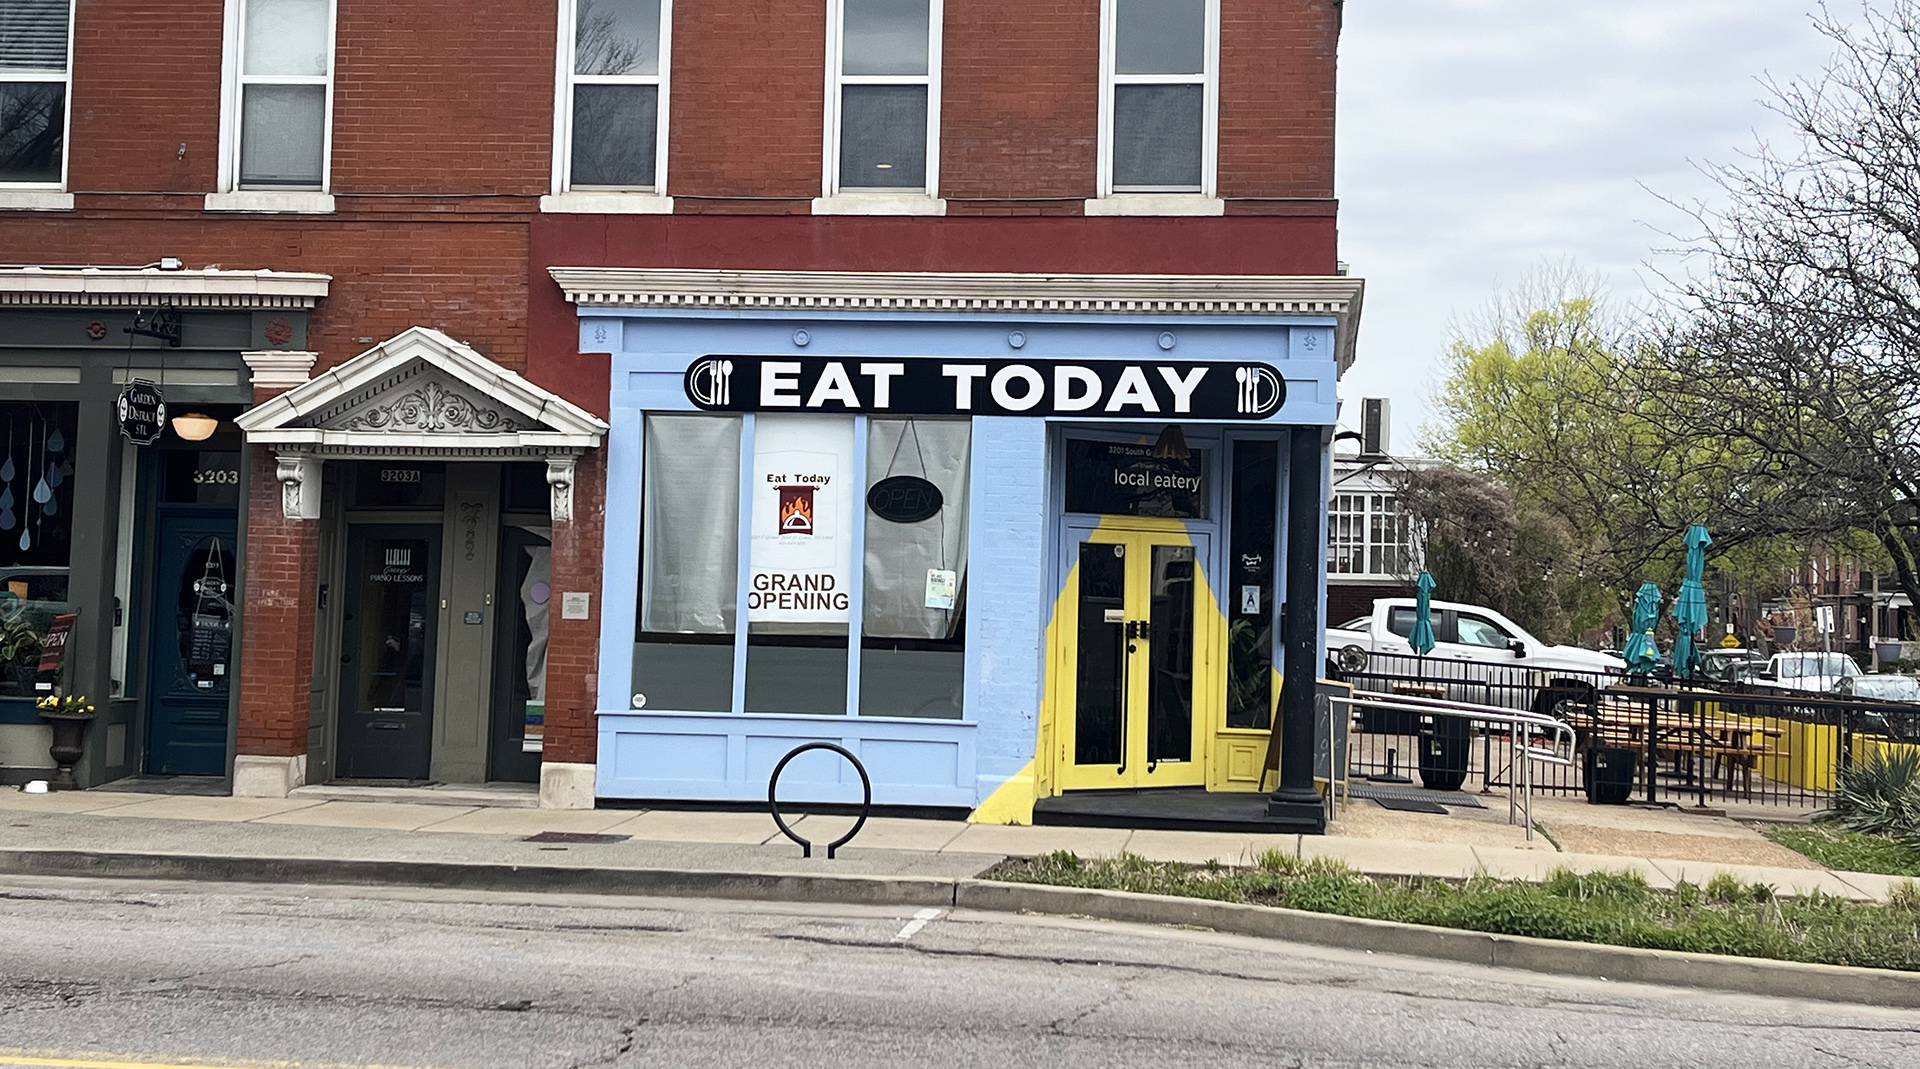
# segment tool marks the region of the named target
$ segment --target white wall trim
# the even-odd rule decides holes
[[[312,191],[236,190],[208,193],[204,199],[204,210],[211,212],[238,212],[304,214],[332,214],[335,210],[335,198],[327,192]]]
[[[599,214],[672,214],[674,210],[673,198],[654,193],[611,191],[589,191],[544,195],[540,198],[539,209],[542,213]]]
[[[24,189],[14,187],[0,186],[0,210],[57,211],[69,211],[74,209],[74,196],[70,193],[48,190]]]
[[[242,351],[241,356],[252,372],[252,386],[257,389],[287,389],[303,384],[311,378],[311,371],[320,354],[314,351],[267,350],[263,351]]]
[[[945,200],[918,193],[886,194],[862,192],[858,193],[844,193],[829,197],[812,199],[812,215],[922,216],[944,216],[948,207]]]
[[[162,301],[183,308],[311,308],[328,294],[331,275],[264,271],[224,271],[216,269],[165,271],[154,268],[22,268],[0,268],[0,305],[85,306],[149,306]]]
[[[1086,200],[1082,208],[1086,216],[1224,216],[1225,200],[1197,194],[1167,193],[1163,194],[1111,194],[1105,197]]]

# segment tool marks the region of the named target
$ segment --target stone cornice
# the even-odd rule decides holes
[[[0,268],[0,306],[131,307],[170,306],[189,309],[309,309],[327,295],[332,276],[324,274],[267,271],[178,270],[111,268],[46,268],[29,266]]]

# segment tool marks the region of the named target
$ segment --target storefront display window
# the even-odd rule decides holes
[[[1273,695],[1276,530],[1278,503],[1279,444],[1275,441],[1237,441],[1232,444],[1232,485],[1230,527],[1229,595],[1232,602],[1229,629],[1227,700],[1227,727],[1265,730],[1270,726]]]
[[[866,480],[869,492],[887,495],[881,502],[869,500],[866,513],[863,576],[863,626],[860,715],[958,718],[962,715],[964,671],[963,625],[965,608],[970,447],[970,424],[960,420],[874,420],[869,423]]]
[[[42,644],[54,617],[68,610],[68,578],[77,406],[70,403],[9,403],[0,403],[0,425],[6,436],[0,451],[0,697],[33,697],[35,676]]]
[[[1133,444],[1070,438],[1066,441],[1066,508],[1068,512],[1200,520],[1208,517],[1207,451],[1188,448],[1183,444],[1170,448],[1155,445]]]
[[[849,711],[849,640],[860,634],[859,712],[865,716],[961,717],[970,426],[966,421],[881,420],[795,415],[741,417],[654,415],[646,418],[641,516],[641,584],[633,684],[635,707],[660,710],[840,715]],[[736,711],[733,701],[738,603],[743,595],[746,630],[743,702]],[[880,483],[881,513],[870,501]],[[740,547],[744,506],[747,545]]]
[[[636,707],[698,711],[728,711],[732,708],[733,642],[736,612],[741,421],[738,417],[650,415],[645,423],[641,560],[642,580],[633,676]]]

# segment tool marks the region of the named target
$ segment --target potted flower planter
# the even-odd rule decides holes
[[[95,716],[95,709],[83,696],[46,697],[37,703],[40,717],[48,722],[54,736],[48,753],[56,766],[56,772],[49,785],[55,791],[80,789],[74,774],[74,766],[83,758],[86,736]]]

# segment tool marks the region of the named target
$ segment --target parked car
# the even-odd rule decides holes
[[[1833,694],[1843,680],[1862,675],[1857,663],[1848,654],[1831,652],[1785,652],[1774,654],[1760,678],[1780,688]]]
[[[1729,648],[1719,647],[1702,652],[1696,674],[1698,678],[1713,682],[1729,684],[1751,682],[1759,677],[1768,667],[1768,660],[1752,650],[1741,648]]]
[[[1896,674],[1863,674],[1843,678],[1836,688],[1837,695],[1873,701],[1915,706],[1912,712],[1903,713],[1880,710],[1866,711],[1857,726],[1869,732],[1881,734],[1897,741],[1910,741],[1920,733],[1920,678]]]
[[[1551,713],[1561,700],[1585,698],[1596,686],[1625,673],[1625,661],[1597,651],[1543,642],[1495,610],[1470,604],[1432,601],[1430,611],[1436,645],[1429,656],[1416,661],[1410,641],[1417,607],[1413,598],[1376,599],[1372,613],[1327,630],[1327,648],[1337,667],[1348,673],[1364,673],[1371,665],[1382,672],[1419,674],[1433,661],[1432,680],[1446,684],[1450,697]],[[1410,659],[1396,665],[1394,658]]]

